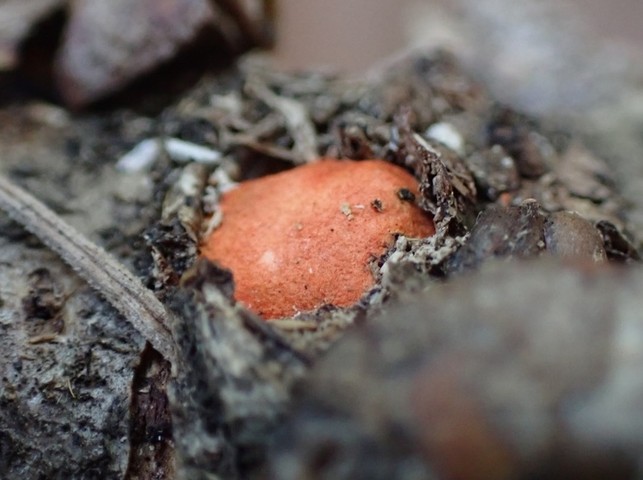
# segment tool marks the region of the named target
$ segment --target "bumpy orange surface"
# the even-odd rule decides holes
[[[236,284],[235,297],[264,318],[269,319],[291,316],[299,311],[312,310],[326,304],[348,306],[355,303],[374,283],[370,264],[391,246],[396,232],[412,237],[426,237],[435,233],[432,219],[417,207],[408,192],[418,195],[417,181],[402,168],[380,160],[354,161],[322,160],[285,172],[245,182],[223,196],[221,203],[223,222],[202,245],[202,255],[232,270]]]

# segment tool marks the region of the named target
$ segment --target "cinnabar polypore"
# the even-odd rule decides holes
[[[202,243],[201,252],[203,256],[231,270],[235,279],[235,298],[266,319],[291,316],[300,311],[311,311],[325,304],[349,306],[357,302],[364,293],[375,284],[371,263],[382,256],[393,243],[395,234],[403,234],[410,237],[427,237],[435,233],[433,220],[415,204],[414,199],[418,192],[418,182],[402,168],[381,160],[349,161],[323,159],[316,162],[276,174],[244,182],[222,196],[220,205],[223,215],[222,224]]]

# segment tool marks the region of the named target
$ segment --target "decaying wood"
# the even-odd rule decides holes
[[[99,246],[91,242],[80,233],[34,197],[2,176],[0,176],[0,207],[54,251],[131,322],[138,331],[169,361],[175,364],[176,355],[170,329],[171,318],[166,309],[150,290],[144,287],[140,281]]]
[[[234,303],[231,298],[233,287],[231,274],[202,259],[184,276],[182,288],[178,290],[171,302],[182,322],[176,324],[175,336],[181,353],[178,377],[170,390],[179,473],[179,478],[208,478],[211,474],[227,479],[246,478],[249,472],[258,468],[266,462],[266,440],[286,415],[293,383],[304,375],[311,363],[309,356],[292,347],[290,343],[264,321]]]
[[[12,331],[13,349],[57,355],[71,351],[73,360],[87,354],[84,342],[117,348],[111,338],[126,335],[114,381],[119,381],[114,439],[105,434],[104,451],[120,453],[103,461],[109,472],[194,478],[265,478],[268,462],[279,479],[302,472],[314,477],[336,466],[356,478],[425,478],[437,471],[455,476],[461,472],[439,462],[456,454],[412,427],[421,424],[428,433],[443,424],[422,406],[456,405],[456,414],[464,413],[486,443],[472,453],[482,462],[489,453],[506,472],[531,472],[522,459],[550,460],[530,453],[527,440],[506,453],[487,421],[486,391],[458,369],[457,365],[477,365],[476,341],[497,345],[507,360],[472,377],[501,381],[509,364],[511,376],[535,392],[531,366],[560,366],[547,359],[550,350],[532,349],[527,359],[512,339],[533,339],[527,330],[537,324],[558,331],[552,317],[538,316],[547,289],[560,290],[560,310],[576,317],[572,325],[581,341],[604,328],[597,361],[603,362],[614,324],[597,318],[619,301],[632,302],[635,296],[614,293],[596,313],[571,308],[588,294],[596,307],[595,293],[609,283],[598,270],[590,275],[548,266],[523,284],[515,276],[531,277],[528,266],[506,272],[506,281],[487,274],[453,281],[458,273],[472,274],[491,259],[557,255],[594,272],[596,258],[635,263],[637,238],[630,244],[622,232],[630,226],[622,214],[625,204],[600,159],[571,142],[558,142],[532,119],[498,106],[483,87],[462,72],[449,54],[437,53],[408,56],[373,80],[347,82],[331,75],[286,73],[241,68],[207,80],[154,120],[129,112],[98,120],[70,119],[70,129],[56,131],[51,152],[65,152],[43,168],[30,170],[30,156],[18,151],[8,173],[38,176],[37,182],[58,185],[71,173],[87,169],[94,175],[88,189],[103,181],[147,187],[119,197],[108,189],[108,231],[100,232],[107,248],[135,268],[154,294],[104,252],[74,232],[54,214],[5,179],[0,179],[0,205],[57,252],[127,317],[104,315],[94,321],[110,327],[92,334],[60,336],[58,290],[35,276],[25,300],[0,307],[0,319],[30,331],[26,341]],[[435,217],[439,233],[428,239],[397,238],[389,252],[371,263],[378,284],[349,310],[327,306],[278,323],[265,323],[233,301],[233,280],[227,271],[196,259],[202,217],[216,211],[217,200],[232,183],[288,168],[318,155],[360,160],[375,155],[414,172],[421,186],[420,207]],[[114,163],[143,140],[160,136],[180,139],[221,152],[220,158],[212,165],[183,164],[161,153],[140,172],[115,173]],[[92,389],[106,379],[91,377],[91,361],[86,362],[90,386],[60,375],[52,383],[64,398],[101,397]],[[12,411],[28,418],[30,398],[15,394],[21,369],[10,364],[11,389],[0,390],[0,401],[12,402]],[[50,476],[59,464],[35,468],[35,449],[13,449],[11,467]],[[571,383],[584,381],[586,347],[580,342],[579,365],[563,372]],[[47,328],[32,328],[29,311],[49,311]],[[169,380],[166,363],[142,344],[147,339],[171,362],[177,376]],[[27,441],[10,419],[0,415],[2,426],[23,444]],[[323,356],[319,369],[293,396],[293,388]],[[87,419],[70,409],[61,414],[68,425]],[[287,421],[286,441],[275,443],[274,430]],[[42,411],[54,412],[59,397],[42,399]],[[33,438],[44,428],[36,411],[37,424],[24,430]],[[434,125],[449,129],[457,141],[435,134]],[[336,349],[329,347],[351,327],[355,331]],[[74,456],[73,473],[92,467]],[[30,241],[13,233],[18,252]],[[486,298],[498,298],[497,309],[486,310]],[[306,413],[309,407],[327,421],[318,423]],[[134,218],[142,220],[128,234],[122,232]],[[342,459],[366,459],[370,461],[347,466]],[[591,329],[583,333],[580,321],[589,317]],[[580,219],[563,210],[579,210],[588,220]],[[318,405],[337,405],[338,416]],[[484,402],[468,395],[469,389],[484,396]],[[515,411],[530,409],[520,398]],[[579,178],[569,173],[576,167],[583,171]],[[435,303],[436,317],[425,317]],[[434,369],[433,357],[445,354]],[[611,288],[626,288],[618,279]],[[101,407],[86,401],[87,410]],[[277,445],[268,458],[268,444]],[[11,230],[0,238],[10,242]],[[333,470],[327,476],[342,478]]]
[[[137,331],[103,300],[70,268],[32,236],[2,214],[0,245],[0,347],[3,353],[0,365],[0,451],[0,470],[3,478],[50,478],[58,475],[70,478],[121,478],[127,469],[130,452],[129,432],[132,377],[146,342]]]
[[[477,273],[437,286],[427,285],[413,296],[402,296],[382,314],[348,333],[326,358],[322,359],[297,391],[294,412],[276,439],[270,457],[269,479],[375,479],[454,478],[464,479],[593,478],[633,479],[641,476],[643,385],[640,369],[643,352],[643,319],[640,314],[640,292],[643,287],[643,270],[580,269],[551,262],[531,262],[490,264]]]

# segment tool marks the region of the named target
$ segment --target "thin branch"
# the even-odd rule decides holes
[[[33,196],[0,174],[0,209],[5,210],[9,216],[22,225],[55,252],[98,292],[108,300],[141,334],[158,351],[175,366],[176,354],[170,327],[171,316],[161,302],[135,276],[103,249],[88,239]]]

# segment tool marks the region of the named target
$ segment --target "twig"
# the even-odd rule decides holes
[[[158,351],[175,366],[176,354],[170,327],[171,316],[160,301],[128,270],[104,250],[81,234],[33,196],[4,177],[0,174],[0,209],[5,210],[9,216],[22,225],[55,252],[98,292],[106,298],[141,334]]]
[[[261,100],[274,109],[278,111],[284,116],[287,128],[292,136],[294,141],[294,151],[297,157],[298,163],[304,163],[312,161],[318,157],[317,146],[317,137],[315,128],[309,116],[307,109],[299,102],[291,98],[280,97],[272,91],[262,82],[257,78],[253,78],[248,81],[246,87],[248,92]]]

